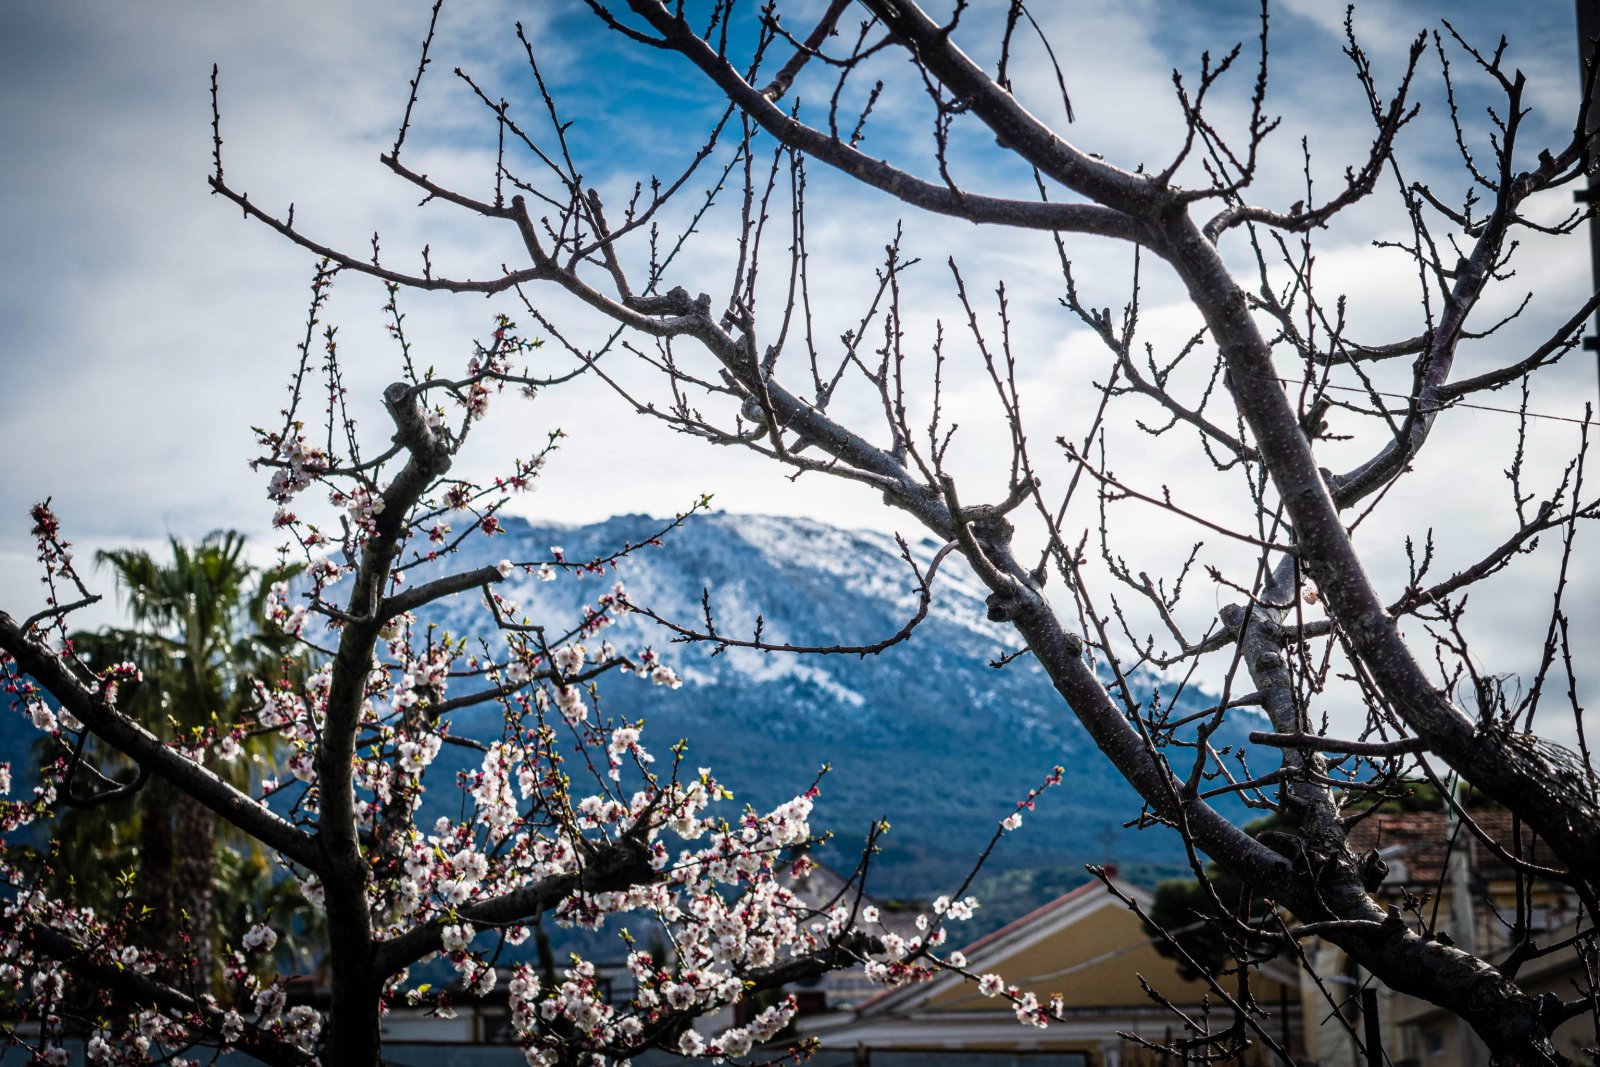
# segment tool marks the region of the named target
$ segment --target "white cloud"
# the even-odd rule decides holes
[[[376,162],[392,140],[429,4],[284,4],[245,8],[172,1],[139,6],[9,6],[0,18],[4,94],[6,283],[0,291],[7,404],[0,427],[11,461],[0,485],[0,594],[8,608],[34,599],[26,504],[49,494],[86,550],[232,526],[262,534],[271,511],[244,463],[253,452],[248,426],[272,421],[302,324],[309,257],[209,196],[209,65],[221,63],[227,174],[242,189],[332,243],[361,249],[379,228],[387,260],[417,266],[425,243],[439,272],[481,275],[520,260],[512,234],[443,204],[414,211],[417,194]],[[1082,437],[1110,362],[1097,343],[1057,302],[1061,284],[1050,239],[928,217],[813,166],[809,241],[820,350],[836,355],[838,333],[854,325],[896,219],[907,221],[906,254],[924,258],[905,278],[907,345],[918,373],[910,400],[924,407],[934,318],[947,335],[947,415],[962,424],[951,467],[978,496],[997,495],[1008,472],[1004,426],[952,295],[946,255],[956,256],[984,320],[992,325],[996,281],[1008,284],[1025,414],[1047,486],[1065,485],[1071,469],[1048,444],[1058,434]],[[483,193],[493,179],[492,126],[449,71],[460,62],[490,91],[520,98],[517,115],[539,121],[509,22],[522,16],[590,165],[585,176],[617,204],[654,171],[667,175],[688,155],[714,96],[659,56],[618,45],[568,4],[519,11],[476,0],[447,7],[408,153],[417,169]],[[905,527],[870,491],[809,474],[794,482],[755,456],[701,446],[630,412],[599,381],[584,380],[529,407],[507,399],[481,428],[462,465],[481,473],[535,447],[554,424],[572,434],[527,510],[579,523],[623,511],[675,512],[705,491],[731,510],[809,515],[845,527]],[[1065,130],[1074,142],[1128,165],[1165,162],[1180,128],[1168,74],[1177,65],[1192,85],[1201,49],[1246,48],[1214,104],[1224,130],[1247,121],[1254,27],[1252,6],[1143,4],[1038,5],[1058,48],[1079,121]],[[1492,412],[1451,413],[1429,451],[1361,530],[1376,581],[1390,591],[1404,584],[1403,536],[1448,530],[1438,571],[1465,563],[1506,533],[1505,451],[1516,420]],[[1369,122],[1340,50],[1343,5],[1291,0],[1277,20],[1271,114],[1284,116],[1256,195],[1281,207],[1303,195],[1298,137],[1309,136],[1319,197],[1365,156]],[[1371,342],[1421,331],[1414,276],[1398,254],[1369,247],[1372,232],[1402,233],[1404,218],[1375,201],[1319,237],[1318,278],[1349,296],[1352,336]],[[1463,347],[1463,374],[1516,357],[1580,301],[1589,281],[1577,241],[1558,250],[1536,241],[1511,289],[1538,294],[1530,313],[1498,337]],[[1218,521],[1240,517],[1235,483],[1195,464],[1189,437],[1152,438],[1120,422],[1107,443],[1118,475],[1147,488],[1169,484],[1177,498]],[[381,435],[376,393],[395,373],[374,283],[341,278],[325,321],[339,326],[352,400],[368,431]],[[1518,15],[1512,56],[1529,73],[1535,136],[1556,136],[1577,90],[1564,7],[1544,4]],[[1526,670],[1542,640],[1548,587],[1524,576],[1484,587],[1478,649],[1493,670]],[[1243,578],[1249,554],[1141,504],[1122,503],[1111,514],[1134,569],[1170,573],[1203,535],[1206,559]],[[1386,89],[1397,81],[1406,42],[1446,12],[1479,37],[1503,20],[1499,5],[1393,3],[1362,7],[1357,21]],[[404,301],[420,361],[459,366],[497,308],[523,319],[513,302],[410,293]],[[1422,115],[1403,141],[1408,176],[1460,193],[1430,56]],[[1175,278],[1145,260],[1145,337],[1168,357],[1196,326]],[[1101,241],[1068,240],[1087,301],[1118,310],[1127,299],[1131,252]],[[881,103],[866,145],[907,162],[929,145],[925,105],[914,87]],[[725,293],[731,219],[713,214],[679,257],[676,282]],[[1594,389],[1592,363],[1583,355],[1540,385],[1535,409],[1571,415]],[[962,180],[1026,193],[1030,177],[974,136]],[[608,330],[561,293],[530,293],[581,345],[597,345]],[[1041,117],[1060,118],[1054,75],[1018,67],[1018,93]],[[1199,632],[1227,596],[1195,574],[1180,621]],[[1596,576],[1580,557],[1571,605],[1594,627]],[[612,358],[621,383],[659,400],[659,384],[638,364]],[[835,406],[852,423],[875,426],[875,400],[849,392]],[[1566,456],[1573,427],[1550,423],[1535,436]],[[1406,392],[1406,370],[1380,367],[1384,387]],[[1240,270],[1248,266],[1246,242],[1235,234],[1225,249]],[[1353,462],[1359,446],[1328,446],[1330,465]],[[776,211],[768,250],[781,254],[788,238]],[[1552,540],[1523,574],[1549,575]],[[665,213],[664,233],[687,219],[686,202]],[[1555,194],[1538,208],[1550,220],[1565,207]],[[884,60],[886,76],[902,77],[903,62]],[[820,89],[801,84],[810,114]],[[1182,387],[1204,387],[1198,366]],[[1098,521],[1085,507],[1075,529]]]

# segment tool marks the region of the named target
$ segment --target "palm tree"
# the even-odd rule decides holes
[[[293,575],[299,567],[262,572],[244,559],[245,536],[233,531],[215,531],[193,546],[171,538],[172,561],[159,562],[143,549],[125,549],[98,553],[97,562],[113,569],[133,625],[73,635],[74,648],[95,668],[131,661],[143,671],[143,683],[122,689],[120,706],[160,737],[188,737],[218,725],[224,732],[250,704],[255,680],[271,685],[287,671],[302,672],[305,661],[293,659],[293,640],[264,622],[264,602],[272,583]],[[98,849],[58,849],[58,877],[74,879],[81,895],[87,879],[98,880],[102,897],[112,891],[105,868],[80,870],[67,858],[75,853],[94,863],[125,856],[129,821],[136,822],[137,874],[134,892],[143,940],[177,962],[191,956],[209,976],[216,959],[213,934],[221,917],[215,908],[219,838],[216,816],[208,808],[153,779],[137,795],[137,802],[72,813],[61,821],[56,837],[98,841]],[[246,759],[211,764],[214,771],[247,786],[252,761],[271,756],[270,740],[263,738],[246,748]]]

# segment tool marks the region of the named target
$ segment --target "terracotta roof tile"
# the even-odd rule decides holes
[[[1424,812],[1374,815],[1353,826],[1348,841],[1356,851],[1379,850],[1391,867],[1389,885],[1401,884],[1414,888],[1440,885],[1454,827],[1443,813]],[[1510,880],[1516,875],[1462,824],[1454,847],[1466,850],[1474,879],[1482,881]],[[1507,852],[1513,852],[1514,832],[1512,813],[1501,811],[1468,812],[1473,821]],[[1536,864],[1551,865],[1553,858],[1548,848],[1523,827],[1520,834],[1524,858]]]

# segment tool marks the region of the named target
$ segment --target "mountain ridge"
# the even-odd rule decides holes
[[[782,654],[672,642],[670,632],[639,615],[627,616],[587,644],[607,638],[625,651],[652,644],[685,681],[674,691],[611,675],[601,682],[601,715],[646,719],[645,743],[656,752],[686,738],[689,765],[707,765],[745,801],[768,808],[806,788],[822,763],[830,764],[812,825],[837,832],[828,858],[849,863],[870,821],[886,818],[893,826],[878,857],[873,886],[880,892],[915,896],[964,873],[1003,817],[1058,764],[1067,768],[1062,786],[1045,794],[993,857],[996,867],[1059,867],[1112,858],[1162,866],[1183,861],[1181,843],[1168,831],[1125,832],[1121,824],[1140,810],[1139,800],[1095,746],[1032,657],[1020,656],[998,671],[989,662],[1021,646],[1012,630],[986,620],[983,590],[958,555],[941,564],[928,616],[905,642],[868,657]],[[765,640],[813,645],[866,644],[894,635],[916,611],[916,585],[892,538],[876,532],[843,530],[808,519],[715,512],[692,516],[662,541],[620,559],[604,579],[563,574],[548,583],[518,570],[496,589],[536,623],[581,618],[581,608],[620,579],[633,601],[681,624],[703,629],[702,590],[723,634],[747,638],[761,617]],[[598,558],[659,531],[664,520],[627,514],[581,527],[508,517],[499,536],[470,540],[457,555],[418,569],[414,582],[473,566],[546,558],[554,545],[573,563]],[[471,595],[435,606],[424,617],[459,635],[486,637],[488,618]],[[1231,715],[1215,743],[1237,742],[1263,722],[1249,712]],[[1190,688],[1176,699],[1185,712],[1206,707],[1207,695]],[[924,538],[908,547],[924,570],[937,546]],[[1146,674],[1135,683],[1146,690],[1165,684]]]
[[[670,632],[640,615],[627,615],[585,643],[593,650],[607,639],[629,654],[651,645],[684,680],[675,690],[614,672],[599,679],[601,718],[646,719],[643,744],[664,760],[675,741],[687,739],[686,768],[709,767],[736,796],[722,811],[730,819],[746,803],[766,811],[805,790],[828,764],[811,822],[814,830],[834,834],[816,853],[839,870],[854,868],[870,823],[887,820],[867,888],[881,899],[927,898],[959,887],[1002,819],[1058,764],[1066,768],[1061,786],[1046,792],[994,852],[970,890],[989,903],[964,934],[978,937],[1085,881],[1083,863],[1116,861],[1126,875],[1145,882],[1187,874],[1182,844],[1169,829],[1128,830],[1122,824],[1141,810],[1140,800],[1097,748],[1031,656],[1019,656],[997,671],[989,662],[1021,647],[1014,630],[986,619],[985,591],[957,554],[941,563],[927,616],[906,641],[875,656],[796,655],[672,642]],[[691,516],[656,544],[638,548],[599,575],[562,572],[551,582],[518,570],[496,588],[536,622],[557,625],[582,619],[582,609],[622,580],[633,601],[683,625],[700,625],[704,594],[723,634],[747,638],[760,617],[766,639],[816,645],[867,645],[898,632],[919,606],[917,586],[892,537],[873,531],[842,530],[810,519],[715,512]],[[412,569],[409,584],[500,562],[548,559],[553,545],[572,563],[596,559],[659,534],[668,521],[636,513],[582,525],[502,516],[500,535],[469,538],[458,552]],[[428,606],[418,620],[469,638],[492,638],[493,624],[476,590]],[[423,822],[457,806],[451,773],[476,768],[477,753],[445,745],[430,775]],[[35,784],[31,750],[39,735],[21,718],[0,737],[0,759],[11,759],[16,797]],[[457,733],[496,734],[500,709],[490,702],[450,713]],[[1140,697],[1159,685],[1164,699],[1189,714],[1216,699],[1192,687],[1175,697],[1154,675],[1132,678]],[[1215,745],[1240,744],[1250,729],[1265,728],[1264,715],[1238,708],[1212,739]],[[613,955],[614,934],[568,930],[557,935],[557,945]],[[939,546],[924,537],[907,545],[923,572]],[[51,825],[40,822],[13,836],[42,845]],[[1242,823],[1250,813],[1235,801],[1222,810]],[[471,691],[460,681],[449,695]]]

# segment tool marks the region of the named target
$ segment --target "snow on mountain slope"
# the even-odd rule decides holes
[[[672,643],[668,632],[650,620],[632,615],[587,643],[608,639],[626,652],[652,644],[686,680],[674,691],[615,673],[601,680],[602,715],[647,719],[646,744],[660,754],[681,737],[689,741],[688,766],[711,766],[743,802],[769,807],[806,788],[824,763],[831,765],[813,826],[833,829],[839,858],[854,852],[870,820],[886,818],[894,825],[880,860],[880,889],[914,892],[962,871],[1013,805],[1057,763],[1067,768],[1064,786],[1047,794],[995,857],[1002,866],[1056,866],[1117,856],[1159,862],[1179,858],[1177,839],[1162,831],[1124,832],[1120,825],[1138,811],[1138,800],[1097,751],[1031,656],[996,671],[987,663],[1018,644],[1011,630],[986,621],[981,590],[959,557],[949,556],[938,574],[932,611],[910,640],[874,656],[800,656]],[[632,600],[684,625],[703,625],[701,595],[707,592],[720,632],[747,638],[761,616],[766,640],[818,645],[871,643],[895,633],[916,610],[915,586],[893,540],[875,533],[844,531],[811,520],[718,513],[693,517],[659,546],[637,550],[604,576],[564,574],[549,583],[519,572],[498,588],[532,620],[559,632],[620,579]],[[583,527],[544,525],[508,518],[501,536],[471,539],[462,554],[436,565],[436,571],[546,558],[556,545],[571,562],[597,558],[658,532],[662,521],[634,514]],[[458,635],[488,636],[476,593],[438,605],[427,618]],[[912,549],[924,567],[937,546],[923,540]],[[1203,706],[1204,695],[1190,691],[1179,703]],[[457,715],[497,716],[492,704]],[[1245,715],[1227,733],[1259,727]]]

